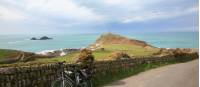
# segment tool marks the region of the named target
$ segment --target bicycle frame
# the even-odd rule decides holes
[[[90,80],[86,79],[88,78],[83,75],[85,75],[83,70],[81,70],[77,67],[79,66],[71,65],[68,66],[71,68],[73,69],[71,70],[65,71],[64,62],[59,62],[61,63],[58,63],[60,67],[61,70],[59,78],[54,81],[52,85],[52,87],[56,87],[55,86],[57,87],[56,84],[60,84],[61,87],[83,87],[81,86],[86,87],[91,87],[91,85]],[[88,82],[89,80],[89,84]]]
[[[80,74],[77,68],[75,66],[73,69],[74,71],[73,72],[69,71],[65,71],[64,69],[64,65],[61,63],[62,72],[61,73],[61,77],[58,79],[61,79],[62,83],[62,86],[65,87],[65,81],[67,81],[69,85],[69,82],[71,87],[76,87],[80,84],[80,80],[81,80]],[[70,72],[71,72],[74,78],[74,80],[70,77],[72,76],[69,76]]]

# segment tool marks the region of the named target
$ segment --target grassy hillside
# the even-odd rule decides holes
[[[98,43],[98,45],[113,44],[121,44],[134,45],[138,46],[147,47],[145,46],[154,47],[144,41],[134,39],[130,39],[126,37],[116,34],[108,33],[104,33],[106,34],[102,34],[96,41],[93,45],[94,46],[96,46]]]
[[[119,45],[115,44],[116,45],[104,45],[103,48],[104,46],[104,51],[100,50],[97,50],[93,51],[93,55],[94,55],[96,61],[108,60],[112,59],[109,56],[113,53],[111,52],[119,51],[128,53],[131,56],[137,57],[144,56],[153,56],[151,55],[159,50],[160,49],[154,48],[150,49],[146,49],[142,47],[138,46],[126,45],[121,45],[123,44]],[[65,61],[69,63],[74,63],[76,61],[76,57],[79,53],[80,52],[75,52],[70,54],[69,54],[65,56],[58,57],[52,58],[37,58],[33,61],[25,62],[20,62],[12,64],[13,65],[25,65],[36,64],[40,64],[53,63],[58,62]],[[7,64],[1,64],[0,66],[7,66]]]
[[[108,57],[114,52],[118,51],[126,53],[132,57],[151,56],[155,53],[159,51],[159,48],[156,48],[150,45],[143,41],[136,40],[130,39],[127,38],[122,36],[109,33],[101,36],[95,43],[88,48],[90,48],[93,46],[94,49],[93,54],[95,58],[95,60],[99,61],[104,60],[109,60],[112,58]],[[39,59],[33,62],[56,62],[61,61],[74,62],[76,60],[76,56],[80,53],[79,52],[75,52],[68,55],[60,57],[53,58],[47,59],[48,58],[43,59]],[[99,44],[98,46],[94,46],[95,44]],[[103,50],[100,49],[103,48]],[[145,47],[144,45],[145,43]],[[139,43],[141,44],[138,44]]]
[[[17,57],[20,52],[15,50],[1,49],[0,50],[0,60],[2,60],[6,58],[13,58]]]
[[[145,48],[140,46],[134,45],[120,44],[113,44],[111,45],[103,45],[102,47],[106,49],[106,50],[115,51],[121,51],[127,53],[131,56],[137,57],[140,56],[150,56],[154,53],[160,50],[157,48]]]
[[[112,53],[117,51],[119,52],[123,52],[128,54],[129,56],[133,57],[148,56],[152,56],[154,52],[155,53],[159,51],[159,48],[156,48],[146,43],[147,42],[137,40],[129,39],[125,37],[113,34],[108,33],[103,35],[92,45],[89,48],[93,47],[93,54],[95,58],[95,60],[99,61],[104,60],[110,60],[111,58],[109,57]],[[39,64],[48,63],[52,63],[61,61],[65,61],[71,63],[75,62],[76,58],[76,56],[80,53],[78,52],[74,52],[67,55],[59,57],[51,58],[35,58],[35,60],[27,62],[20,62],[20,64],[33,64],[37,63]],[[18,53],[19,52],[14,51],[2,50],[0,50],[0,59],[3,58],[7,58],[4,56],[14,55]],[[99,45],[96,45],[97,44]]]

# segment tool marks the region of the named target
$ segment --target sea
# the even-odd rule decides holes
[[[67,48],[82,48],[86,47],[95,42],[95,40],[102,34],[98,33],[100,34],[45,34],[25,35],[0,35],[0,49],[10,49],[26,51],[31,52],[39,52],[47,50],[55,50]],[[141,33],[137,33],[121,34],[121,35],[134,39],[146,41],[148,43],[156,47],[165,48],[199,48],[199,33],[197,32],[149,32],[143,33],[139,32]],[[29,40],[33,37],[39,38],[43,36],[47,36],[54,39],[51,40]]]

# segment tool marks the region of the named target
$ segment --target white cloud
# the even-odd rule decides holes
[[[69,28],[83,28],[83,26],[87,27],[96,26],[96,25],[101,26],[109,26],[114,23],[123,23],[146,22],[150,22],[155,20],[158,21],[169,18],[175,18],[171,20],[176,20],[176,17],[178,17],[189,14],[195,14],[198,10],[198,6],[192,7],[197,0],[187,1],[189,0],[133,0],[0,0],[0,24],[8,24],[12,25],[11,21],[15,21],[16,25],[20,25],[12,28],[21,28],[21,26],[25,26],[24,30],[25,29],[29,29],[33,26],[38,26],[38,29],[43,29],[43,27],[47,28],[51,28],[57,30],[60,28],[66,29]],[[21,22],[21,20],[26,20],[25,22]],[[192,17],[188,15],[187,18]],[[10,22],[4,22],[5,20]]]
[[[0,20],[7,21],[18,21],[25,20],[27,17],[28,16],[24,13],[18,10],[18,9],[6,7],[7,6],[0,6]]]
[[[19,9],[24,11],[28,14],[33,16],[29,18],[32,19],[37,19],[48,20],[48,21],[52,19],[63,19],[73,22],[74,21],[82,22],[89,21],[99,21],[104,19],[104,16],[97,13],[91,8],[89,8],[86,6],[80,4],[72,0],[1,0],[0,2],[6,3],[6,5],[10,5],[12,7],[16,8],[17,11]],[[51,20],[53,21],[55,20]]]
[[[36,11],[36,12],[45,14],[49,16],[55,16],[60,17],[58,16],[65,18],[72,19],[70,20],[86,21],[100,20],[104,17],[96,13],[90,8],[88,8],[84,6],[78,4],[70,0],[25,0],[26,8],[29,10]]]
[[[130,0],[101,0],[104,4],[109,5],[120,5],[124,4],[128,5],[130,2]]]
[[[123,10],[130,11],[128,10],[134,11],[132,10],[136,11],[134,10],[140,10],[147,7],[148,9],[148,5],[155,4],[159,3],[160,2],[165,0],[98,0],[104,5],[110,7],[118,8],[122,8]]]
[[[198,6],[192,6],[194,7],[190,7],[185,9],[178,9],[163,11],[146,11],[131,15],[131,16],[126,17],[122,19],[122,23],[137,22],[148,21],[150,20],[163,19],[175,17],[186,15],[194,12],[198,12]]]
[[[41,19],[41,21],[45,21],[45,20],[49,21],[52,19],[62,19],[73,22],[97,21],[109,22],[110,21],[121,21],[124,23],[134,22],[141,21],[146,21],[150,20],[167,18],[171,17],[175,17],[187,14],[195,11],[199,8],[195,7],[188,9],[177,9],[171,10],[167,9],[162,9],[163,7],[160,8],[159,6],[153,7],[151,7],[161,3],[169,3],[168,1],[162,0],[147,0],[149,1],[143,0],[102,0],[92,1],[94,2],[89,4],[93,4],[95,2],[99,4],[92,6],[91,8],[91,6],[87,4],[83,4],[83,2],[75,2],[75,0],[22,0],[18,1],[12,0],[3,0],[3,1],[14,5],[15,6],[23,8],[27,11],[27,13],[34,16],[30,18],[35,18],[33,17],[37,16],[36,20]],[[18,16],[19,20],[21,18],[18,14],[17,17],[11,16],[17,19]],[[177,0],[170,3],[178,2],[181,0]],[[151,11],[155,9],[156,7],[156,11]],[[181,5],[180,8],[182,8]],[[22,16],[21,19],[23,19]],[[8,13],[11,14],[13,13]]]

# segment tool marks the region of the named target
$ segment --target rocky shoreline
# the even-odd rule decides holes
[[[80,49],[68,48],[64,48],[66,49],[52,50],[45,50],[40,52],[36,52],[36,54],[48,56],[54,57],[63,56],[69,54],[73,52],[77,52],[81,50]]]

